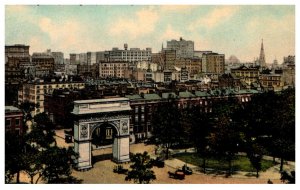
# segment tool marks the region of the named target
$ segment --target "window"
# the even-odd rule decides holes
[[[5,126],[11,126],[11,119],[6,119],[5,122]]]
[[[15,125],[18,126],[20,125],[20,119],[16,118],[18,119],[15,119]]]
[[[20,129],[18,128],[15,129],[16,134],[19,134],[20,136]]]
[[[135,113],[138,113],[138,106],[135,106]]]

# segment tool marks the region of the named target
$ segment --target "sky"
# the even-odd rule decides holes
[[[30,53],[47,51],[46,49],[63,52],[68,59],[70,53],[82,53],[90,51],[98,51],[111,50],[114,46],[123,49],[124,42],[128,44],[129,48],[137,47],[143,49],[150,47],[154,53],[160,51],[162,46],[166,47],[166,42],[173,39],[177,40],[181,37],[186,40],[192,40],[195,44],[195,50],[210,50],[218,53],[225,54],[225,58],[234,55],[244,62],[250,62],[259,57],[261,42],[263,38],[266,59],[267,63],[272,63],[275,58],[281,63],[284,56],[295,55],[295,5],[244,5],[240,6],[228,5],[184,5],[179,5],[81,5],[5,5],[5,45],[25,44],[30,46]]]

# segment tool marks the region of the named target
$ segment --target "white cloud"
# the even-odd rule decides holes
[[[6,5],[5,7],[5,11],[7,15],[14,14],[25,14],[29,12],[28,6],[22,5]]]
[[[267,63],[271,63],[276,57],[280,63],[282,61],[282,57],[291,54],[295,54],[295,18],[293,14],[284,16],[280,19],[276,18],[265,18],[264,22],[261,22],[259,17],[254,18],[248,23],[246,28],[247,36],[253,41],[257,41],[256,45],[251,44],[247,44],[249,49],[250,49],[249,56],[256,57],[259,55],[260,41],[263,37],[264,41],[264,45],[266,58]]]
[[[56,47],[57,49],[66,50],[82,50],[87,51],[85,47],[88,47],[89,38],[85,38],[82,36],[86,36],[86,32],[82,26],[78,21],[72,20],[66,20],[63,22],[58,22],[54,21],[49,18],[45,17],[44,17],[39,20],[38,25],[42,31],[48,35],[50,39],[51,44],[47,44],[47,47]]]
[[[115,37],[124,37],[134,39],[136,39],[140,37],[150,33],[154,31],[155,29],[156,24],[159,19],[159,15],[154,10],[150,9],[143,9],[137,12],[136,11],[135,17],[131,19],[125,18],[121,18],[119,19],[115,22],[110,25],[108,30],[110,35],[114,36]]]
[[[198,6],[192,5],[162,5],[161,7],[160,5],[160,10],[162,13],[170,11],[173,12],[183,12],[190,13],[188,12],[195,8]]]
[[[177,39],[177,40],[181,37],[183,37],[182,33],[173,29],[171,25],[168,25],[164,33],[159,37],[159,41],[164,41],[162,42],[173,39]]]
[[[48,48],[43,41],[43,39],[42,38],[37,36],[34,36],[30,38],[28,43],[30,46],[30,53],[32,54],[34,52],[39,52],[44,51]]]
[[[239,9],[239,7],[237,6],[220,6],[222,7],[217,7],[206,15],[205,15],[201,18],[198,19],[191,24],[188,28],[190,31],[194,31],[200,26],[210,29],[214,28],[214,27],[223,22],[231,18]]]

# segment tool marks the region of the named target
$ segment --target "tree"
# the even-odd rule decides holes
[[[281,181],[285,183],[287,181],[288,184],[295,184],[295,171],[291,171],[290,174],[286,171],[282,171],[281,174],[281,178],[279,179],[283,180]]]
[[[267,92],[260,94],[254,95],[249,103],[244,106],[240,113],[238,117],[240,129],[243,133],[244,139],[244,145],[250,147],[252,146],[252,139],[256,139],[256,143],[266,150],[269,154],[273,156],[275,164],[275,157],[279,157],[281,161],[280,166],[280,172],[283,168],[283,164],[285,159],[295,159],[295,93],[294,89],[288,89],[278,93],[271,92]]]
[[[209,157],[210,153],[208,138],[210,131],[211,126],[210,115],[209,113],[201,112],[199,106],[195,106],[197,107],[193,107],[188,111],[191,115],[191,116],[188,120],[190,121],[191,125],[190,138],[197,151],[197,152],[202,159],[202,163],[201,167],[203,168],[204,173],[206,173],[206,159]]]
[[[23,137],[23,136],[10,132],[6,132],[5,135],[5,182],[7,183],[11,183],[13,178],[16,173],[17,175],[16,179],[16,183],[20,183],[20,173],[25,167],[25,159],[24,161],[25,155],[25,141]]]
[[[73,159],[77,156],[76,155],[72,148],[60,148],[55,146],[55,147],[48,148],[47,150],[43,151],[42,156],[41,154],[41,159],[43,162],[43,169],[41,175],[44,180],[48,183],[61,183],[62,181],[66,181],[71,178],[70,177],[71,173],[71,169],[75,164]]]
[[[20,109],[24,110],[23,111],[25,123],[27,120],[31,120],[32,118],[31,112],[35,110],[34,109],[39,107],[39,105],[28,101],[26,101],[22,103],[21,102]]]
[[[43,170],[43,168],[41,156],[42,152],[33,147],[29,146],[28,146],[26,150],[26,157],[24,157],[24,161],[26,164],[24,170],[26,174],[30,177],[30,183],[33,184],[35,183],[36,184],[38,183],[42,176],[41,174]],[[35,182],[34,181],[34,177],[37,176],[37,178]]]
[[[275,116],[272,118],[273,122],[272,129],[272,139],[274,147],[273,148],[273,154],[279,157],[281,161],[280,164],[280,171],[283,171],[283,166],[284,160],[291,159],[295,160],[295,89],[288,89],[281,92],[278,97],[276,104],[276,108],[274,112]]]
[[[154,113],[152,119],[153,133],[153,137],[156,141],[156,143],[161,144],[163,144],[166,148],[166,157],[168,160],[169,148],[176,143],[180,142],[180,141],[182,137],[183,130],[181,126],[180,118],[181,118],[180,112],[174,100],[170,99],[165,103],[161,104]]]
[[[134,183],[145,184],[151,183],[150,182],[151,180],[155,180],[156,178],[155,174],[154,173],[151,169],[153,166],[150,157],[146,151],[143,154],[139,153],[133,155],[131,159],[131,161],[134,163],[130,166],[132,169],[132,170],[128,172],[127,176],[126,176],[125,180],[134,180]]]
[[[17,173],[17,183],[19,183],[19,175],[20,171],[24,171],[30,178],[30,183],[38,183],[41,178],[47,183],[80,183],[81,181],[71,176],[71,168],[75,165],[74,161],[78,155],[74,152],[72,148],[66,149],[57,147],[54,137],[54,131],[48,125],[49,123],[44,114],[42,117],[36,117],[39,118],[30,132],[20,137],[15,134],[6,133],[5,146],[6,150],[5,155],[5,173],[7,183],[11,182],[12,176]],[[35,181],[33,177],[37,177]]]
[[[215,156],[228,161],[228,172],[230,176],[232,173],[232,162],[235,158],[235,154],[237,153],[238,149],[238,145],[240,141],[240,134],[238,130],[237,131],[237,126],[236,122],[231,119],[235,118],[233,116],[238,109],[240,105],[234,100],[232,99],[227,101],[223,100],[214,104],[213,113],[213,128],[211,133],[209,139],[210,146]]]
[[[262,168],[261,164],[262,156],[263,158],[264,148],[262,146],[256,143],[253,143],[251,147],[248,150],[247,155],[252,165],[256,170],[256,175],[257,179],[259,176],[259,172],[261,169]]]
[[[30,145],[37,146],[37,148],[47,148],[54,145],[53,144],[57,145],[56,144],[56,142],[54,138],[55,133],[53,129],[53,125],[48,116],[44,113],[39,113],[41,114],[37,114],[34,118],[35,122],[33,128],[32,126],[32,130],[26,135],[26,140]]]

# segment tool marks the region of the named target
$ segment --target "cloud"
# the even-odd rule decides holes
[[[198,6],[190,5],[162,5],[161,7],[160,5],[160,10],[163,14],[163,12],[167,12],[169,11],[178,13],[179,12],[190,13],[188,12],[195,8]]]
[[[29,10],[28,6],[22,5],[6,5],[5,7],[5,11],[7,15],[16,14],[25,14],[29,12]]]
[[[163,34],[159,37],[159,41],[165,41],[173,39],[178,39],[182,36],[183,36],[181,32],[174,30],[172,26],[170,25],[169,24]]]
[[[58,22],[54,21],[47,17],[43,17],[39,20],[38,25],[40,28],[40,30],[44,32],[50,39],[50,43],[52,43],[47,45],[49,46],[56,47],[63,50],[70,49],[75,49],[84,50],[83,46],[87,45],[88,40],[84,40],[83,36],[87,35],[85,30],[84,32],[84,28],[78,21],[72,20],[66,20],[62,22]]]
[[[253,49],[252,51],[252,55],[257,57],[259,52],[260,45],[260,41],[263,37],[264,43],[266,58],[267,63],[271,63],[276,56],[279,62],[283,60],[281,56],[287,56],[290,54],[295,54],[295,18],[293,14],[289,14],[280,18],[273,18],[269,17],[264,19],[264,22],[261,22],[261,20],[258,16],[250,20],[245,30],[248,37],[253,41],[257,40],[257,44],[258,45],[254,46],[248,43],[249,49]]]
[[[237,6],[220,6],[222,7],[217,7],[215,8],[206,15],[205,14],[202,18],[198,19],[190,25],[189,25],[188,29],[191,31],[195,31],[199,26],[204,27],[208,29],[211,29],[215,27],[219,24],[225,21],[226,21],[236,14],[236,13],[239,9],[239,7]]]
[[[47,49],[49,47],[45,46],[44,40],[40,37],[36,36],[34,36],[30,38],[28,43],[30,46],[30,52],[40,52]]]
[[[158,13],[151,9],[143,9],[139,11],[138,11],[133,18],[121,18],[114,22],[110,25],[108,30],[110,35],[116,37],[124,37],[134,39],[136,39],[150,33],[154,32],[156,24],[159,19],[159,17]]]

